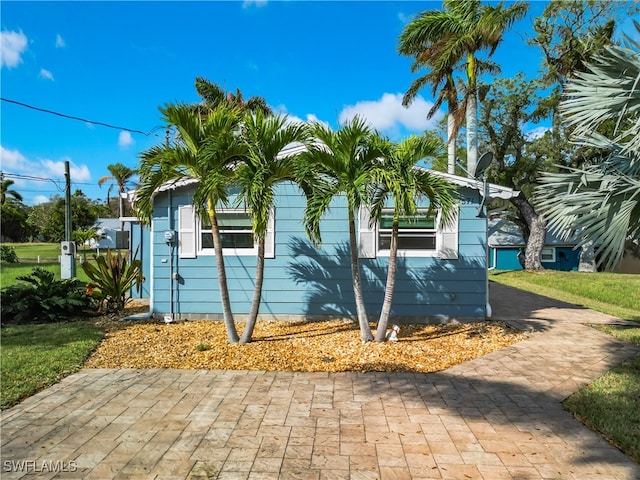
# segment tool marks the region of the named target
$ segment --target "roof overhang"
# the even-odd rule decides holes
[[[417,168],[429,171],[432,174],[445,179],[455,185],[479,191],[483,195],[485,191],[485,185],[483,181],[473,178],[464,177],[417,166]],[[517,197],[520,192],[504,186],[489,183],[487,184],[488,198],[508,200]],[[152,196],[153,198],[159,193],[173,190],[195,184],[199,182],[196,178],[184,177],[180,179],[165,183],[155,190]],[[302,153],[308,150],[305,145],[300,143],[294,143],[284,148],[278,155],[278,158],[284,158]],[[129,201],[133,201],[135,197],[135,190],[128,192]],[[319,147],[324,145],[318,143]]]

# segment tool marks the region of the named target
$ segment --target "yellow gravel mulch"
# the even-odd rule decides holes
[[[361,344],[359,328],[354,322],[333,320],[321,322],[258,322],[254,331],[253,342],[249,344],[228,344],[224,323],[208,321],[188,321],[172,324],[153,322],[110,322],[105,326],[106,338],[84,365],[90,368],[156,368],[312,371],[356,371],[437,372],[521,341],[526,335],[500,322],[483,322],[471,324],[427,325],[401,325],[397,342]],[[239,323],[238,328],[240,334],[244,325]]]

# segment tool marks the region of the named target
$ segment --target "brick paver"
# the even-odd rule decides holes
[[[511,321],[532,332],[526,341],[436,374],[348,373],[94,369],[84,369],[2,413],[2,478],[133,479],[440,479],[639,479],[640,467],[562,409],[561,400],[613,366],[638,353],[638,349],[591,328],[587,324],[618,322],[606,315],[492,284],[493,317]]]

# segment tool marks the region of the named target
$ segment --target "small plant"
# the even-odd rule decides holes
[[[200,351],[206,351],[211,349],[212,347],[210,344],[206,343],[199,343],[196,347],[197,350]]]
[[[82,263],[82,269],[92,281],[87,286],[87,293],[99,302],[98,312],[121,312],[130,298],[129,292],[134,286],[139,291],[144,279],[142,272],[142,264],[140,260],[135,258],[137,254],[137,249],[131,262],[128,261],[128,250],[124,254],[119,251],[115,256],[109,248],[104,256],[94,255],[95,264],[88,262]]]
[[[14,246],[4,245],[0,245],[0,261],[11,263],[18,263],[18,257],[15,250]]]
[[[86,294],[84,284],[78,280],[74,279],[56,280],[54,273],[39,267],[35,267],[31,274],[16,278],[27,284],[19,284],[10,286],[2,290],[2,323],[7,324],[42,323],[55,322],[68,319],[81,314],[91,305],[91,300]]]

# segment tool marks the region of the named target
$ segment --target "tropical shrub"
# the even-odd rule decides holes
[[[0,245],[0,261],[11,263],[18,263],[18,258],[14,246],[4,245]]]
[[[9,286],[2,290],[2,324],[15,324],[55,322],[68,319],[81,314],[91,305],[91,299],[86,295],[84,283],[76,279],[55,280],[55,274],[40,267],[35,267],[31,274],[16,278],[25,283]]]
[[[94,255],[95,263],[89,262],[82,263],[82,268],[91,281],[87,285],[87,293],[99,303],[98,312],[119,312],[123,310],[126,304],[130,299],[130,291],[134,286],[139,291],[144,279],[142,272],[142,264],[140,260],[135,258],[137,254],[137,249],[131,262],[128,261],[129,251],[123,253],[119,251],[115,256],[109,248],[104,256]]]

